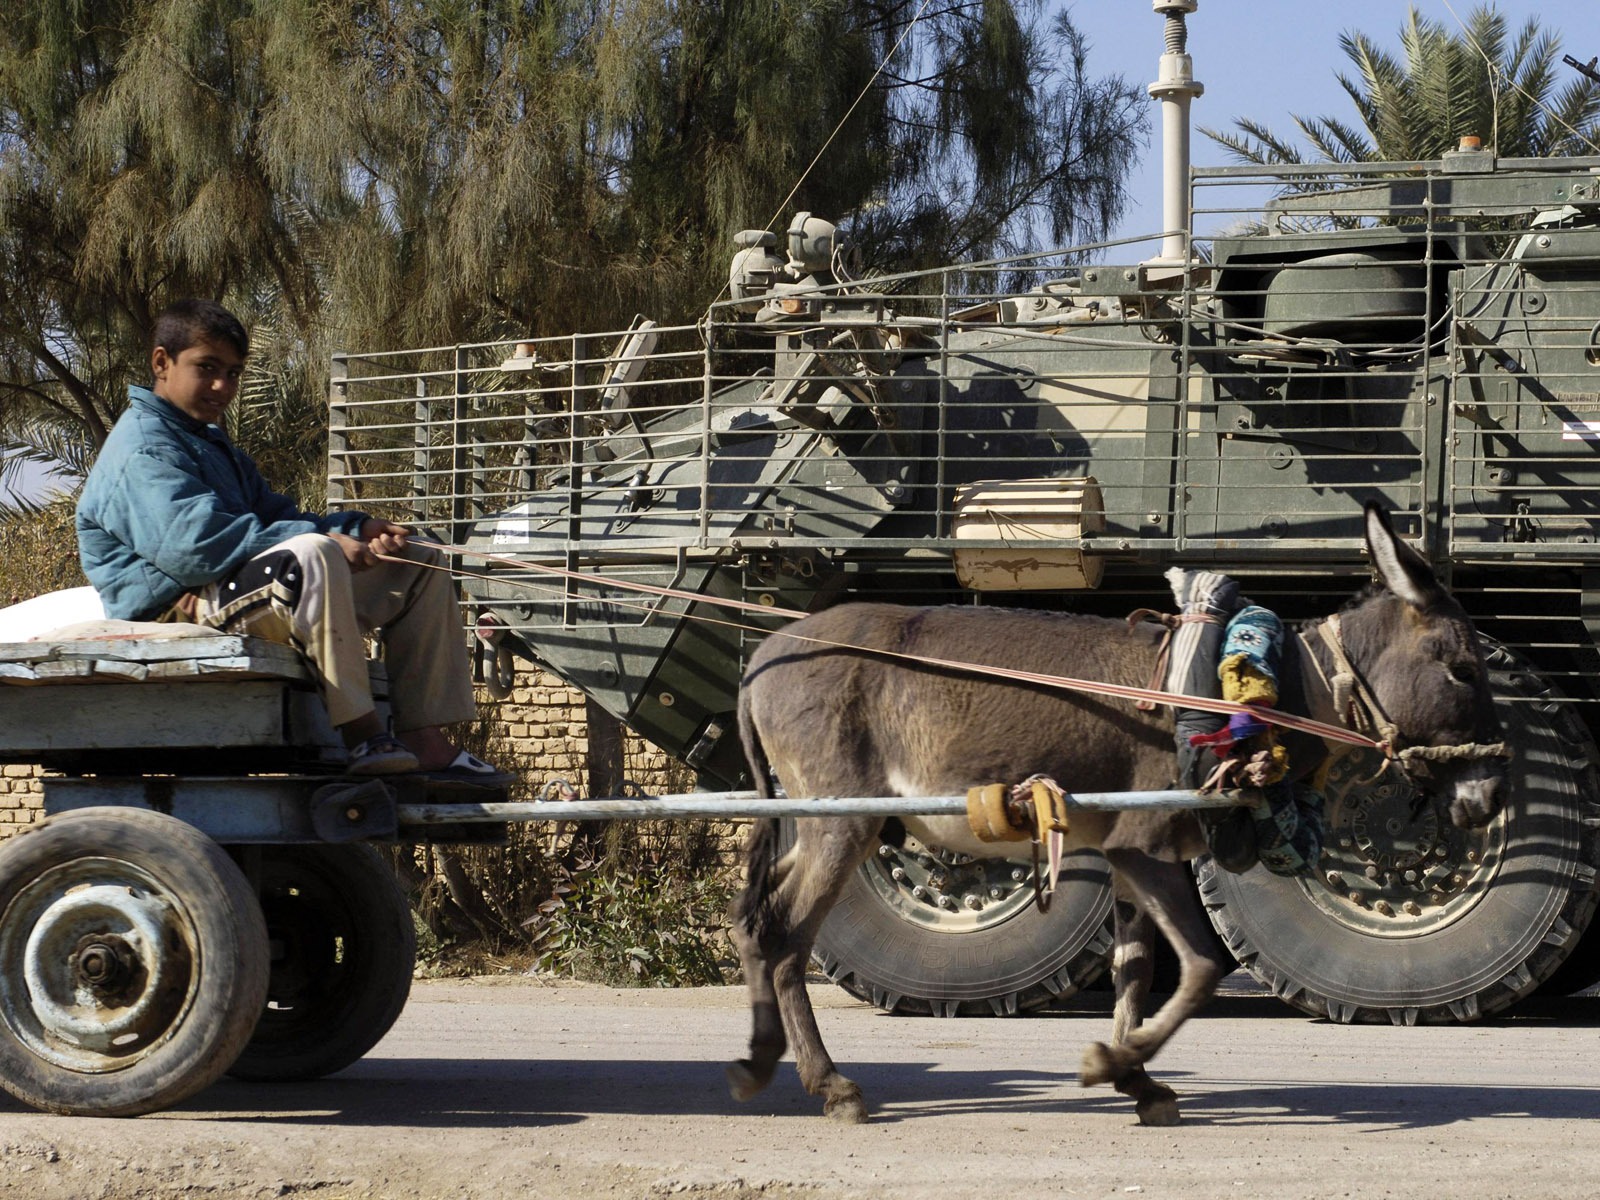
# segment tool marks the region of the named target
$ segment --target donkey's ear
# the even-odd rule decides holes
[[[1412,606],[1419,609],[1427,608],[1445,593],[1426,560],[1414,549],[1396,535],[1387,510],[1376,502],[1368,502],[1365,508],[1365,530],[1367,547],[1377,574],[1388,589]]]

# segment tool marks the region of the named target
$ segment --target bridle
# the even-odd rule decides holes
[[[1335,710],[1341,720],[1378,742],[1384,760],[1378,771],[1362,784],[1370,783],[1381,777],[1392,765],[1397,765],[1411,786],[1423,790],[1432,782],[1430,765],[1434,763],[1497,759],[1510,760],[1514,754],[1506,742],[1486,743],[1474,742],[1440,746],[1405,745],[1398,727],[1388,715],[1368,682],[1349,657],[1344,646],[1340,618],[1336,613],[1318,624],[1316,631],[1334,659],[1335,671],[1331,676],[1326,674],[1315,654],[1308,655],[1331,693]]]

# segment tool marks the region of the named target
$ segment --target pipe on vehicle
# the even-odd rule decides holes
[[[1187,236],[1191,218],[1189,199],[1190,143],[1190,108],[1192,100],[1203,93],[1204,87],[1193,78],[1192,60],[1186,51],[1186,15],[1197,10],[1198,0],[1153,0],[1153,11],[1165,17],[1165,52],[1159,60],[1157,81],[1147,86],[1150,95],[1161,102],[1162,118],[1163,187],[1162,225],[1165,232],[1157,264],[1184,265],[1188,260]]]

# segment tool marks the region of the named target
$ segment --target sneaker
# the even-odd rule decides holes
[[[445,767],[418,773],[424,778],[437,783],[457,783],[488,787],[504,787],[515,781],[515,777],[463,750]]]
[[[349,749],[345,772],[349,775],[366,776],[400,774],[416,771],[420,765],[416,755],[390,734],[379,734]]]

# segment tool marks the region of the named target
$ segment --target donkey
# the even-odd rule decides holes
[[[752,657],[739,698],[739,730],[758,792],[768,796],[770,764],[789,795],[939,795],[1044,773],[1071,791],[1155,790],[1172,786],[1176,772],[1172,717],[1137,710],[1132,702],[1042,688],[886,656],[881,651],[1138,685],[1152,678],[1160,631],[1091,616],[975,607],[912,608],[852,602],[810,616],[766,640]],[[1208,848],[1194,812],[1073,812],[1065,848],[1098,848],[1110,863],[1117,902],[1112,967],[1116,995],[1111,1042],[1089,1045],[1080,1069],[1083,1086],[1109,1083],[1134,1100],[1140,1123],[1165,1126],[1178,1120],[1177,1095],[1148,1076],[1144,1065],[1210,996],[1230,964],[1216,946],[1186,863]],[[865,1122],[868,1112],[859,1087],[837,1070],[821,1040],[803,980],[816,934],[847,879],[875,849],[886,821],[878,817],[800,818],[795,846],[779,859],[776,821],[757,822],[749,838],[747,884],[731,915],[754,1014],[749,1056],[726,1069],[734,1098],[746,1100],[770,1081],[787,1044],[793,1044],[800,1079],[834,1119]],[[1368,504],[1364,534],[1378,580],[1345,605],[1336,623],[1346,655],[1407,747],[1484,745],[1501,741],[1481,646],[1468,616],[1416,551],[1396,537],[1385,510]],[[1462,828],[1486,824],[1500,808],[1505,768],[1495,757],[1438,755],[1426,787],[1449,799],[1451,819]],[[1335,673],[1334,652],[1314,633],[1325,617],[1286,636],[1285,660],[1298,653],[1310,717],[1341,723],[1327,679]],[[1004,845],[979,841],[960,816],[901,819],[920,840],[973,856],[1006,856]],[[1165,1005],[1141,1024],[1152,968],[1153,923],[1167,936],[1179,959],[1179,986]]]

